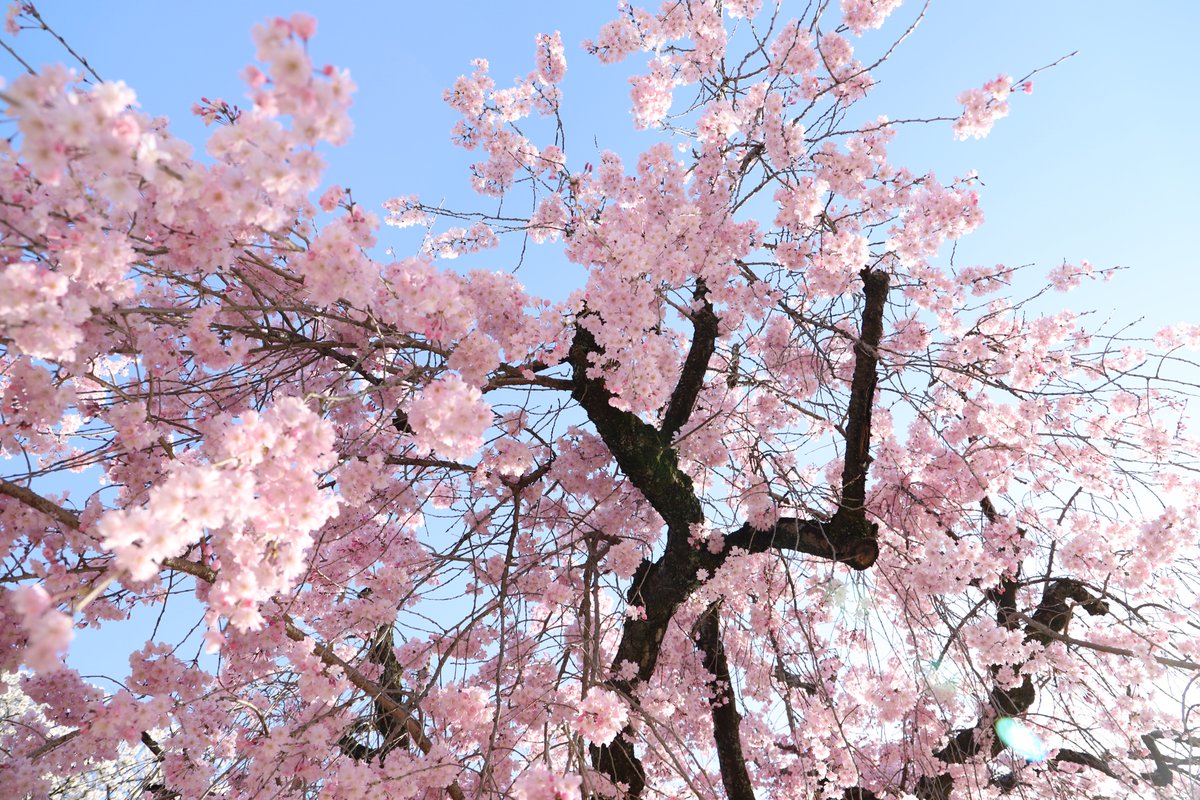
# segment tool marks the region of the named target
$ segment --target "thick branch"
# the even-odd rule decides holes
[[[880,344],[883,331],[883,317],[889,286],[889,275],[881,270],[864,269],[860,274],[864,283],[865,305],[863,310],[859,337],[854,346],[855,362],[846,425],[846,450],[842,476],[841,509],[848,512],[861,511],[865,508],[865,495],[867,475],[870,462],[871,418],[876,386]]]
[[[79,529],[78,515],[24,487],[0,478],[0,494],[6,495],[29,507],[52,517],[71,529]]]
[[[1152,760],[1155,764],[1155,771],[1146,775],[1147,779],[1154,785],[1160,787],[1170,785],[1174,779],[1171,768],[1157,745],[1156,738],[1153,734],[1147,734],[1142,737],[1143,742],[1146,746]]]
[[[997,585],[987,590],[986,595],[996,606],[996,619],[998,624],[1008,630],[1016,630],[1019,626],[1017,603],[1017,593],[1020,586],[1018,565],[1016,574],[1005,573]],[[999,514],[989,496],[984,496],[980,501],[981,508],[988,522],[995,525],[999,518]],[[1025,531],[1018,526],[1018,533],[1023,536]]]
[[[878,547],[875,537],[877,527],[872,523],[836,516],[828,522],[787,517],[779,519],[770,530],[763,531],[746,524],[725,538],[725,549],[718,559],[723,562],[726,553],[735,548],[757,553],[773,550],[789,550],[846,564],[856,570],[865,570],[873,565],[878,555]]]
[[[631,617],[626,620],[613,662],[614,671],[623,671],[625,663],[635,666],[632,678],[609,682],[618,690],[628,693],[652,676],[668,626],[676,610],[700,585],[699,572],[715,573],[735,547],[750,552],[787,549],[845,563],[856,569],[866,569],[874,563],[879,550],[873,536],[866,536],[861,528],[869,526],[873,535],[874,526],[846,516],[827,523],[808,520],[782,519],[769,531],[759,531],[746,525],[726,538],[726,545],[719,554],[696,548],[670,548],[655,562],[644,561],[633,579],[627,594],[629,605],[642,607],[644,618]],[[592,748],[593,765],[614,780],[629,786],[629,797],[639,797],[645,785],[645,772],[634,751],[632,729],[627,729],[610,745]],[[730,778],[723,770],[723,779]]]
[[[728,662],[719,629],[720,602],[710,605],[701,616],[693,630],[699,648],[704,655],[703,666],[713,676],[708,685],[712,694],[711,713],[722,780],[729,800],[756,800],[741,745],[740,732],[741,716],[737,709]]]
[[[690,347],[661,424],[661,432],[667,440],[671,440],[689,419],[695,406],[696,399],[703,385],[704,377],[716,343],[719,321],[707,296],[707,290],[702,280],[698,281],[694,296],[702,305],[691,317],[694,331]]]
[[[1072,601],[1091,615],[1096,616],[1107,614],[1109,610],[1108,604],[1092,595],[1080,582],[1072,579],[1056,579],[1047,584],[1042,599],[1031,619],[1038,625],[1027,628],[1027,639],[1037,641],[1044,646],[1048,645],[1053,636],[1037,627],[1048,629],[1056,634],[1065,634],[1071,618],[1072,607],[1067,601]]]
[[[633,414],[613,407],[611,403],[613,396],[608,390],[602,377],[588,377],[592,359],[604,355],[594,337],[582,324],[578,324],[568,357],[573,370],[573,385],[572,396],[583,408],[626,476],[645,497],[668,525],[671,540],[676,543],[686,543],[690,525],[703,521],[701,506],[695,495],[691,479],[679,469],[677,453],[671,446],[670,436],[665,435]]]
[[[160,800],[175,800],[181,796],[178,792],[169,790],[162,781],[156,770],[142,780],[142,794]],[[142,743],[151,751],[155,763],[161,763],[165,758],[165,751],[149,732],[143,731],[140,738]]]
[[[391,625],[382,625],[377,631],[368,653],[368,660],[382,667],[378,683],[383,692],[402,707],[408,708],[408,698],[403,687],[403,670],[395,654],[394,632]],[[377,751],[381,762],[387,753],[396,748],[406,749],[411,741],[406,721],[401,722],[395,715],[390,713],[377,699],[375,703],[376,714],[372,724],[383,740]]]
[[[1036,641],[1044,645],[1059,635],[1064,635],[1072,615],[1066,601],[1072,599],[1093,615],[1108,613],[1108,604],[1092,596],[1081,583],[1072,579],[1058,579],[1047,584],[1037,608],[1031,617],[1016,615],[1029,621],[1025,629],[1027,641]],[[1031,707],[1035,699],[1031,678],[1027,675],[1020,686],[1006,689],[995,687],[990,692],[990,703],[996,716],[1019,716]],[[947,746],[936,754],[939,759],[947,763],[961,763],[979,752],[976,733],[985,720],[981,720],[974,728],[960,731]],[[1004,745],[993,738],[992,755],[998,754]]]
[[[590,745],[589,749],[593,767],[606,775],[616,784],[623,784],[626,788],[625,796],[631,798],[640,798],[647,782],[645,768],[636,754],[632,743],[634,734],[633,728],[627,725],[611,744],[602,746]]]
[[[1110,777],[1116,778],[1116,774],[1104,759],[1089,753],[1068,749],[1060,749],[1056,755],[1051,761],[1055,763],[1072,763],[1088,767],[1101,772]]]

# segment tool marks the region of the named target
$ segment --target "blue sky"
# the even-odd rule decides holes
[[[931,168],[945,179],[976,168],[986,184],[981,197],[987,223],[959,245],[958,263],[1038,263],[1048,269],[1065,260],[1131,268],[1110,284],[1082,289],[1064,302],[1124,321],[1145,317],[1154,324],[1196,320],[1200,265],[1187,240],[1195,224],[1200,165],[1190,149],[1200,127],[1193,70],[1184,61],[1200,23],[1200,4],[1184,0],[1155,3],[1156,16],[1130,14],[1126,4],[1088,0],[934,1],[923,24],[876,77],[882,82],[872,99],[872,112],[898,117],[957,113],[956,93],[1004,72],[1018,76],[1076,50],[1080,54],[1035,79],[1034,95],[1013,97],[1013,112],[983,141],[954,142],[947,126],[904,130],[893,148],[894,160],[916,171]],[[478,57],[487,57],[499,82],[530,70],[535,32],[561,30],[568,52],[565,110],[570,158],[576,169],[605,148],[632,155],[654,140],[655,133],[633,131],[628,114],[626,66],[602,67],[576,47],[614,13],[615,1],[592,0],[578,2],[447,0],[437,3],[343,3],[276,0],[215,4],[143,2],[86,3],[45,1],[38,9],[106,79],[123,79],[137,90],[143,111],[170,117],[177,134],[199,144],[204,130],[187,109],[202,95],[238,102],[244,95],[238,73],[253,58],[249,27],[269,17],[303,10],[317,15],[320,26],[312,47],[315,60],[348,67],[359,87],[352,113],[357,131],[347,146],[331,153],[328,180],[352,187],[358,200],[375,209],[387,197],[411,193],[462,208],[488,208],[470,193],[465,168],[472,156],[451,146],[447,135],[455,116],[441,101],[441,92]],[[61,59],[61,50],[47,37],[29,31],[20,37],[20,51],[35,63]],[[920,8],[911,2],[894,15],[887,28],[859,40],[866,52],[877,52]],[[416,246],[410,234],[386,231],[382,242],[404,252]],[[569,266],[544,263],[569,283],[579,276]],[[546,274],[523,276],[535,292]],[[563,296],[570,287],[545,288],[546,295]],[[474,265],[503,269],[512,265],[482,262]]]
[[[956,114],[955,95],[1004,71],[1017,77],[1078,49],[1078,55],[1035,79],[1034,94],[1013,96],[1013,111],[985,141],[955,142],[947,125],[905,129],[892,149],[893,159],[915,171],[934,169],[944,180],[975,168],[983,178],[982,203],[988,223],[958,245],[958,263],[1039,264],[1048,270],[1065,260],[1130,268],[1111,283],[1084,287],[1061,302],[1117,321],[1148,320],[1143,332],[1173,322],[1199,320],[1200,265],[1190,242],[1196,223],[1200,163],[1192,151],[1200,127],[1193,68],[1184,62],[1200,24],[1200,4],[1182,0],[1154,4],[1159,16],[1132,14],[1123,3],[1080,0],[980,2],[976,0],[935,0],[925,22],[880,71],[870,111],[896,118]],[[359,87],[352,113],[357,130],[347,146],[329,153],[327,179],[353,189],[356,199],[375,210],[388,197],[411,194],[462,209],[491,209],[489,202],[470,194],[466,165],[475,159],[448,142],[455,115],[441,101],[442,91],[478,57],[488,57],[498,83],[531,69],[535,32],[560,30],[569,49],[564,105],[569,157],[575,170],[607,148],[631,157],[658,137],[652,132],[634,132],[629,117],[626,78],[634,64],[603,68],[577,47],[614,13],[615,3],[602,0],[559,2],[320,3],[284,0],[229,3],[39,2],[43,16],[107,79],[125,79],[138,93],[142,111],[171,118],[175,133],[201,147],[205,129],[188,110],[202,95],[241,103],[245,93],[238,73],[252,60],[251,25],[301,9],[317,15],[320,27],[311,47],[316,62],[348,67]],[[523,267],[522,278],[535,293],[562,298],[580,282],[582,269],[565,264],[551,248]],[[97,638],[84,637],[88,671],[124,676],[127,647],[96,647]],[[14,44],[34,64],[63,60],[65,55],[50,38],[29,30]],[[918,8],[903,7],[888,27],[859,41],[866,52],[877,53]],[[507,250],[475,257],[462,266],[512,269]],[[384,230],[381,244],[409,253],[417,246],[412,233]],[[15,76],[16,63],[0,58],[0,75]],[[149,632],[152,618],[128,623]]]

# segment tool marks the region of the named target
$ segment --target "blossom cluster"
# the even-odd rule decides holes
[[[250,411],[236,418],[226,417],[213,421],[215,441],[206,463],[186,463],[171,471],[150,490],[145,505],[107,511],[95,524],[102,546],[116,554],[116,562],[136,583],[151,580],[161,568],[164,560],[187,553],[205,537],[221,574],[209,594],[210,607],[240,629],[252,629],[264,623],[259,605],[280,591],[288,590],[304,572],[313,533],[338,512],[336,497],[315,487],[316,474],[332,467],[333,430],[296,398],[283,398],[262,414]]]
[[[973,88],[965,91],[959,95],[958,100],[963,106],[963,112],[954,125],[954,134],[957,139],[975,138],[980,139],[986,137],[996,122],[1009,114],[1008,97],[1012,89],[1012,78],[1003,74],[984,84],[982,88]]]
[[[456,375],[450,374],[427,385],[417,399],[413,401],[408,413],[409,420],[415,431],[418,448],[426,452],[434,452],[444,457],[455,460],[468,458],[483,445],[483,434],[491,422],[491,414],[478,389],[468,384]]]

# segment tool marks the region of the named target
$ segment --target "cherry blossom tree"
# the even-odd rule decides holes
[[[0,549],[0,667],[38,709],[0,727],[0,778],[9,797],[42,797],[111,758],[139,758],[139,768],[112,774],[112,797],[551,798],[1180,798],[1197,793],[1197,719],[1197,441],[1186,432],[1187,348],[1200,344],[1200,326],[1175,326],[1144,342],[1089,328],[1082,316],[1013,296],[1014,268],[956,264],[950,245],[982,223],[975,178],[915,173],[888,161],[888,144],[900,124],[940,124],[947,139],[984,136],[1033,82],[1003,74],[964,92],[941,119],[897,120],[868,113],[876,67],[904,49],[866,36],[892,14],[925,15],[889,0],[763,5],[760,0],[669,0],[658,10],[625,5],[583,48],[604,63],[642,58],[631,83],[632,121],[658,137],[635,161],[568,154],[560,115],[566,48],[557,33],[538,36],[528,76],[500,87],[481,59],[445,93],[485,211],[449,210],[403,194],[385,205],[383,222],[423,237],[418,257],[376,256],[380,219],[322,176],[322,149],[347,139],[353,83],[346,71],[314,64],[316,21],[302,13],[256,26],[246,107],[204,100],[194,110],[212,127],[203,158],[87,64],[29,70],[1,90],[11,135],[0,144]],[[73,631],[158,612],[166,602],[196,607],[198,636],[162,629],[137,649],[114,691],[90,684],[68,658]],[[446,259],[482,250],[501,257],[512,238],[585,268],[586,280],[562,303],[530,293],[505,264],[460,271]],[[1106,273],[1084,261],[1049,273],[1049,293]],[[53,31],[31,4],[13,5],[8,29]]]

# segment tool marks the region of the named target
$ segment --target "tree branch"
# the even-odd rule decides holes
[[[8,496],[27,506],[43,513],[55,519],[71,529],[78,529],[79,525],[77,514],[49,500],[22,486],[0,478],[0,494]]]
[[[689,417],[715,342],[717,321],[708,305],[694,321],[698,329],[660,431],[642,421],[637,415],[616,409],[602,377],[588,375],[604,352],[584,324],[587,312],[579,318],[567,359],[573,370],[572,397],[581,405],[627,478],[641,492],[668,525],[666,549],[656,562],[643,562],[632,581],[626,597],[630,606],[642,606],[643,616],[627,618],[612,666],[613,672],[624,677],[611,679],[608,685],[627,694],[652,676],[667,628],[676,610],[700,584],[699,572],[713,573],[736,547],[752,553],[784,548],[843,563],[859,571],[870,568],[878,557],[877,526],[865,518],[865,489],[870,459],[870,426],[883,317],[889,282],[886,272],[863,270],[865,304],[848,409],[847,450],[839,508],[829,521],[783,518],[765,532],[746,525],[727,537],[725,549],[715,554],[690,545],[691,525],[703,522],[703,512],[690,479],[678,466],[678,455],[671,445],[673,434]],[[640,797],[646,782],[646,773],[634,750],[634,730],[628,726],[610,745],[590,748],[593,765],[617,783],[625,784],[631,797]],[[723,780],[742,780],[723,771]]]
[[[383,668],[378,683],[385,695],[404,708],[409,709],[409,700],[403,687],[403,670],[395,654],[394,628],[389,624],[379,627],[368,651],[367,659]],[[407,749],[411,739],[406,720],[402,722],[376,699],[373,725],[382,738],[382,743],[377,750],[381,764],[388,753],[395,748]]]
[[[947,764],[961,764],[983,751],[983,740],[990,736],[989,756],[996,757],[1006,746],[989,730],[992,720],[997,717],[1016,717],[1027,712],[1037,697],[1031,678],[1027,674],[1019,686],[1007,688],[993,686],[989,693],[990,715],[982,716],[973,727],[957,731],[945,746],[934,754],[937,759]],[[1071,610],[1066,601],[1073,600],[1093,615],[1106,614],[1109,610],[1107,603],[1093,596],[1078,580],[1063,578],[1048,582],[1032,617],[1013,611],[1005,620],[1026,620],[1026,641],[1037,641],[1045,645],[1053,638],[1064,636],[1071,617]],[[955,781],[949,773],[923,776],[918,784],[916,794],[925,800],[949,800]],[[1071,762],[1093,767],[1089,754],[1079,753],[1079,759]],[[1106,773],[1112,774],[1102,760],[1096,759]]]
[[[864,269],[860,273],[864,286],[865,301],[860,328],[860,334],[854,345],[855,361],[846,425],[846,449],[842,477],[841,511],[862,513],[865,507],[865,492],[868,469],[871,462],[870,449],[872,408],[876,389],[879,348],[883,331],[883,317],[890,281],[888,274],[881,270]]]
[[[350,683],[364,692],[376,703],[376,707],[389,714],[403,727],[424,754],[429,754],[433,748],[433,742],[428,739],[420,725],[405,706],[393,699],[385,689],[367,677],[355,667],[339,657],[329,646],[313,639],[298,628],[290,617],[285,614],[283,618],[287,637],[297,642],[310,641],[313,647],[313,652],[328,666],[335,666],[341,669]],[[445,788],[452,800],[465,800],[465,794],[456,781]]]
[[[854,525],[848,518],[835,516],[831,521],[806,520],[790,517],[780,518],[770,530],[762,531],[747,524],[725,537],[725,547],[719,559],[722,563],[728,551],[737,547],[753,554],[775,550],[789,550],[845,564],[856,570],[865,570],[873,565],[878,555],[878,545],[873,534],[867,535],[865,531],[866,525]]]
[[[692,313],[693,335],[690,347],[682,368],[680,376],[663,417],[661,431],[666,439],[672,440],[692,414],[698,394],[703,386],[704,377],[715,348],[719,321],[707,296],[707,288],[702,280],[698,280],[694,294],[695,300],[701,303],[701,307]]]
[[[426,755],[432,750],[433,744],[405,706],[395,700],[386,689],[365,676],[361,671],[339,657],[329,646],[315,640],[311,640],[315,654],[328,666],[335,666],[341,669],[351,683],[371,697],[380,713],[388,713]],[[0,493],[13,498],[56,519],[71,528],[78,529],[78,519],[75,514],[25,488],[0,478]],[[160,561],[163,567],[180,571],[209,583],[216,581],[218,573],[209,566],[178,557],[168,557]],[[300,642],[311,639],[285,614],[284,618],[286,635],[294,641]],[[74,731],[36,751],[31,757],[35,759],[46,751],[77,735],[80,731]],[[465,794],[455,781],[445,789],[453,800],[465,800]]]
[[[1153,734],[1142,735],[1142,740],[1146,747],[1155,766],[1154,772],[1144,775],[1154,785],[1160,787],[1170,785],[1173,780],[1172,770],[1157,745],[1156,738]]]
[[[1089,767],[1113,778],[1117,777],[1115,772],[1104,759],[1089,753],[1068,749],[1060,749],[1056,755],[1050,760],[1054,763],[1071,763]]]
[[[669,546],[687,543],[690,525],[703,521],[703,515],[690,478],[679,469],[677,452],[671,447],[670,438],[643,421],[637,415],[612,407],[613,396],[606,387],[602,377],[589,377],[592,359],[604,354],[592,334],[580,321],[576,327],[576,333],[569,350],[568,359],[573,369],[573,383],[572,396],[583,408],[626,476],[645,497],[667,524],[669,529]]]
[[[697,645],[703,654],[703,666],[713,676],[709,683],[711,694],[711,713],[721,776],[729,800],[756,800],[741,745],[740,732],[741,716],[737,709],[730,671],[719,629],[720,600],[711,604],[699,618],[693,630]]]

